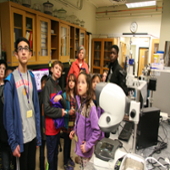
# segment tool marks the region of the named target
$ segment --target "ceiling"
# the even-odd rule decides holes
[[[105,7],[113,6],[122,5],[126,3],[127,2],[133,2],[146,1],[150,1],[148,0],[86,0],[96,6],[96,8]],[[164,1],[162,0],[155,0],[158,1]]]

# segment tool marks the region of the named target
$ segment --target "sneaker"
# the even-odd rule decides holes
[[[64,165],[64,170],[74,170],[74,169],[71,165],[70,167],[67,163],[67,165]]]
[[[74,161],[70,158],[68,161],[68,165],[73,166],[71,167],[75,167],[75,165]]]

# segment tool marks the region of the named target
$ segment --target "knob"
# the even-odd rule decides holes
[[[134,118],[136,115],[136,111],[133,109],[130,113],[131,118]]]
[[[109,123],[111,119],[110,118],[108,115],[106,118],[106,122]]]

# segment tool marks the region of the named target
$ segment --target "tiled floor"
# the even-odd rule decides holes
[[[58,170],[64,170],[63,165],[63,152],[60,152],[59,155],[58,160],[58,165],[59,163],[58,167]],[[37,148],[36,159],[36,170],[40,170],[39,165],[39,148]],[[76,156],[74,152],[74,145],[75,145],[74,141],[72,141],[71,156],[74,161],[75,156]],[[79,170],[79,166],[77,163],[74,169],[75,170]],[[62,147],[63,150],[63,139],[60,139]]]

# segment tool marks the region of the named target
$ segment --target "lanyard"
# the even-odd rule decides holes
[[[19,72],[19,68],[18,67],[18,71],[24,86],[25,91],[27,98],[29,104],[29,79],[28,72],[27,70],[27,74],[28,86],[28,91],[27,93],[26,85],[25,85],[23,77],[20,71]]]

